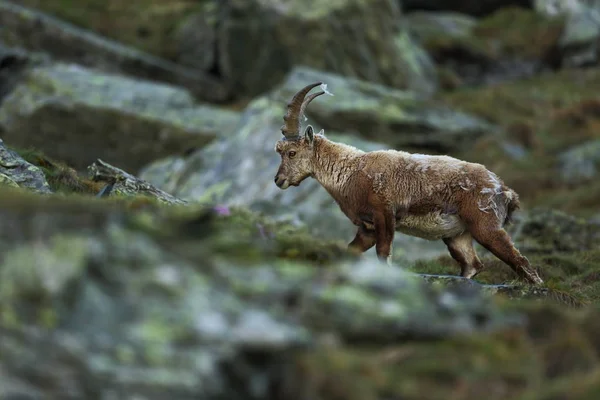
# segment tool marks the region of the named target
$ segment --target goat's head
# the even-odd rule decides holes
[[[276,185],[280,188],[284,190],[291,186],[298,186],[301,182],[312,174],[314,151],[313,145],[314,139],[314,132],[312,126],[308,126],[302,136],[300,133],[302,128],[301,123],[306,108],[313,99],[325,93],[324,91],[318,92],[305,97],[311,89],[322,84],[322,82],[318,82],[306,86],[294,95],[287,107],[287,111],[283,118],[285,123],[281,128],[282,134],[285,136],[276,143],[275,150],[281,157],[281,163],[274,180]]]

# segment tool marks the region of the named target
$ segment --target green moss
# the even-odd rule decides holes
[[[600,301],[600,249],[581,252],[576,252],[540,254],[528,254],[529,259],[533,266],[537,268],[541,276],[545,281],[545,287],[550,289],[548,299],[563,304],[580,306]],[[501,261],[489,255],[483,256],[483,252],[479,250],[480,256],[485,266],[484,270],[476,276],[475,281],[487,284],[509,284],[518,283],[512,269]],[[460,275],[460,269],[457,263],[449,256],[444,255],[436,259],[428,261],[418,261],[409,267],[411,271],[425,274]]]

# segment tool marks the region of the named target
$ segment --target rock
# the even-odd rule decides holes
[[[0,183],[15,187],[26,188],[38,193],[51,193],[50,188],[42,171],[37,167],[25,161],[13,151],[5,147],[4,142],[0,138]]]
[[[480,291],[486,294],[513,300],[534,300],[534,301],[547,304],[551,302],[561,305],[565,305],[578,308],[588,304],[579,298],[563,290],[555,290],[551,288],[542,286],[525,284],[485,284],[469,279],[458,276],[450,275],[425,274],[416,275],[423,279],[431,285],[451,288]]]
[[[526,8],[532,8],[532,0],[444,0],[403,0],[401,3],[404,11],[452,11],[480,17],[490,14],[502,8],[516,6]]]
[[[476,21],[474,25],[466,25],[461,29],[448,27],[448,15],[434,16],[438,19],[445,18],[435,23],[429,22],[426,29],[420,28],[422,46],[429,52],[440,70],[440,78],[441,84],[452,89],[461,86],[488,85],[532,76],[543,71],[560,67],[559,41],[563,31],[564,19],[560,16],[552,17],[538,14],[533,11],[514,7],[506,7]]]
[[[322,81],[328,84],[328,88],[335,95],[320,97],[306,113],[326,130],[355,133],[368,140],[375,140],[398,149],[411,149],[444,153],[464,149],[478,137],[495,131],[495,127],[476,117],[425,101],[409,92],[391,89],[380,85],[308,68],[300,67],[292,71],[276,92],[277,97],[284,104],[300,88],[308,82]]]
[[[62,21],[38,11],[3,0],[0,4],[0,41],[10,46],[23,48],[30,51],[47,53],[57,60],[68,63],[76,63],[111,73],[120,73],[135,77],[169,84],[185,86],[193,95],[202,100],[217,102],[227,101],[230,95],[230,91],[215,78],[200,70],[188,68],[124,45],[68,23]]]
[[[217,21],[216,4],[211,2],[205,2],[203,10],[200,12],[192,14],[187,17],[180,23],[175,32],[175,39],[176,47],[173,60],[178,63],[197,70],[208,72],[218,64],[217,55]]]
[[[540,254],[551,252],[575,252],[596,249],[600,247],[600,225],[565,213],[560,211],[540,208],[534,208],[527,213],[519,224],[515,227],[516,233],[514,237],[517,246],[523,253]]]
[[[237,113],[205,105],[198,105],[185,89],[103,73],[76,65],[54,64],[50,66],[37,67],[27,72],[20,83],[5,99],[0,110],[0,125],[4,130],[3,137],[15,147],[34,147],[42,150],[52,157],[66,161],[78,168],[84,168],[101,156],[105,160],[135,173],[142,166],[157,158],[203,146],[234,127],[238,119]]]
[[[134,176],[99,159],[88,167],[88,173],[93,181],[103,181],[110,182],[102,192],[98,194],[98,197],[107,197],[113,193],[120,196],[145,196],[156,200],[159,202],[172,205],[177,204],[182,205],[188,203],[165,192]]]
[[[597,177],[600,166],[600,140],[593,140],[576,146],[564,152],[558,157],[559,167],[559,172],[562,180],[570,185],[579,185],[589,181]]]
[[[250,96],[258,95],[280,83],[294,66],[306,66],[382,84],[393,87],[414,90],[424,95],[430,95],[437,87],[437,78],[431,61],[403,27],[397,23],[400,15],[396,0],[344,0],[333,2],[326,0],[313,1],[309,7],[297,0],[281,3],[262,0],[229,0],[220,2],[218,37],[219,71],[226,81],[231,83],[235,92]]]
[[[140,228],[140,213],[126,213],[107,202],[51,197],[46,202],[37,197],[3,192],[0,198],[1,249],[0,278],[0,331],[1,371],[28,385],[14,388],[13,393],[42,391],[44,397],[68,399],[102,397],[161,399],[168,395],[183,399],[201,398],[212,399],[268,398],[269,388],[281,378],[277,370],[295,359],[298,351],[313,353],[322,351],[320,343],[325,332],[337,343],[368,341],[378,345],[398,343],[399,338],[427,339],[456,337],[522,326],[524,321],[515,311],[503,312],[489,297],[475,290],[433,288],[404,271],[367,260],[331,265],[325,270],[303,263],[292,263],[268,257],[258,261],[235,262],[222,248],[217,257],[212,242],[166,226],[168,220],[155,216],[162,223],[160,232]],[[237,232],[232,225],[211,232],[211,237],[237,236]]]
[[[11,92],[18,83],[26,69],[33,66],[46,64],[50,59],[43,54],[30,53],[18,48],[11,48],[0,45],[0,106],[5,96]]]
[[[465,37],[470,36],[474,27],[477,23],[477,19],[471,16],[455,12],[428,12],[416,11],[406,14],[403,18],[403,23],[407,24],[409,30],[419,41],[426,41],[431,38],[441,35],[447,35],[454,38]]]
[[[579,12],[569,14],[567,18],[565,29],[560,39],[559,43],[562,56],[562,64],[566,67],[579,67],[592,65],[596,64],[598,57],[598,48],[600,40],[600,9],[588,7]]]
[[[585,6],[583,1],[579,0],[533,0],[533,5],[536,12],[547,15],[554,16],[564,14],[572,14],[577,13],[585,9]],[[588,1],[584,2],[586,3],[591,3]]]

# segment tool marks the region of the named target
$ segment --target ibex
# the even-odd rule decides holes
[[[294,95],[283,118],[285,123],[281,128],[283,138],[276,142],[275,151],[281,155],[281,163],[274,179],[276,185],[282,190],[298,185],[309,176],[315,179],[328,191],[341,210],[358,229],[354,238],[348,245],[348,249],[362,253],[375,246],[378,259],[390,265],[393,239],[396,231],[429,240],[442,240],[454,260],[460,265],[462,277],[472,279],[484,268],[473,246],[473,239],[513,269],[518,276],[532,284],[543,284],[542,280],[526,258],[516,249],[504,228],[519,205],[519,195],[503,183],[496,174],[480,164],[467,162],[448,156],[416,154],[393,150],[363,151],[354,147],[327,139],[323,130],[315,134],[310,124],[301,136],[301,119],[310,102],[326,92],[322,91],[306,96],[313,88],[323,84],[318,82],[306,86]]]

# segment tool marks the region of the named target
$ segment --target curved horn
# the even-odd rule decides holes
[[[306,106],[304,104],[304,99],[309,91],[315,87],[321,85],[323,82],[316,82],[306,86],[295,94],[290,102],[287,106],[287,111],[283,118],[285,123],[281,128],[281,130],[286,139],[297,139],[300,135],[301,124],[300,120],[301,112]],[[311,100],[315,97],[312,96],[308,98]]]
[[[304,114],[305,110],[312,100],[313,100],[317,97],[322,95],[326,93],[324,91],[320,91],[322,92],[319,92],[312,94],[306,98],[302,104],[298,117],[301,118]]]

